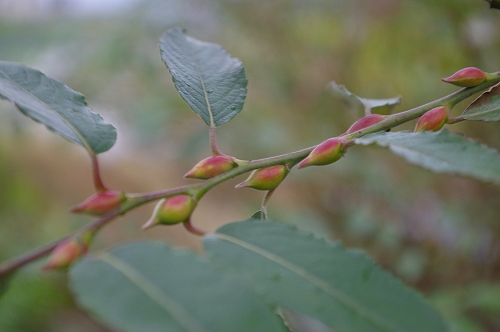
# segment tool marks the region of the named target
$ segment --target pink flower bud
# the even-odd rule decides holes
[[[224,155],[220,155],[216,156],[212,156],[204,159],[199,162],[188,172],[184,176],[185,178],[208,179],[220,174],[224,173],[228,171],[237,166],[237,164],[233,161],[231,157]]]
[[[288,173],[288,169],[283,165],[278,165],[265,168],[254,170],[246,180],[242,182],[235,186],[235,188],[248,187],[253,188],[259,190],[271,190],[277,187],[284,179]]]
[[[385,116],[380,114],[371,114],[366,116],[365,116],[358,120],[349,128],[345,134],[350,134],[375,124],[379,122],[385,118]]]
[[[99,216],[104,214],[119,206],[122,202],[126,200],[125,194],[121,192],[110,190],[104,190],[106,191],[99,192],[91,196],[83,202],[69,210],[73,213],[82,213]]]
[[[342,146],[343,148],[342,140],[336,137],[327,140],[321,143],[314,148],[309,155],[298,164],[297,168],[300,169],[308,166],[317,165],[325,165],[333,163],[340,159],[342,156]]]
[[[439,106],[428,111],[419,118],[416,125],[414,132],[427,131],[437,131],[441,129],[447,121],[448,117],[448,109],[444,106]]]
[[[486,73],[479,69],[474,67],[468,67],[458,71],[450,77],[444,78],[443,77],[442,81],[453,84],[457,86],[464,87],[472,87],[478,85],[483,82],[487,79],[487,73]]]
[[[92,233],[86,233],[80,236],[74,236],[65,240],[55,247],[50,256],[48,262],[42,269],[45,270],[62,269],[67,267],[82,256],[88,251],[88,247],[93,237]]]
[[[147,229],[159,224],[172,225],[188,221],[197,204],[195,200],[189,195],[182,194],[168,198],[160,200],[155,209],[152,218],[142,226],[143,230]]]

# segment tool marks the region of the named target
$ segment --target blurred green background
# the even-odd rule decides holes
[[[483,0],[365,0],[260,1],[242,0],[137,0],[133,1],[49,0],[0,0],[0,60],[23,62],[85,94],[90,107],[118,128],[118,141],[114,148],[100,156],[104,179],[110,188],[134,192],[152,191],[189,183],[181,175],[210,153],[206,126],[177,94],[158,52],[158,40],[163,32],[175,25],[185,28],[192,37],[220,44],[243,62],[249,82],[245,108],[233,121],[217,129],[220,150],[241,159],[261,158],[304,148],[345,131],[360,115],[333,97],[326,87],[332,79],[363,98],[387,98],[402,95],[403,103],[395,108],[397,112],[425,103],[457,90],[439,80],[466,66],[475,66],[487,71],[500,71],[500,11],[491,11]],[[434,174],[411,165],[381,149],[358,147],[350,149],[343,161],[324,167],[314,167],[292,172],[270,201],[270,217],[364,250],[386,268],[425,295],[456,331],[500,331],[500,187],[457,177]],[[9,259],[74,231],[92,219],[68,214],[68,209],[92,194],[90,163],[83,149],[61,139],[19,113],[11,103],[0,102],[0,262]],[[0,332],[56,332],[107,331],[74,305],[63,273],[41,273],[42,261],[22,269],[0,300]],[[225,222],[246,219],[259,208],[262,192],[233,188],[243,177],[217,187],[204,198],[194,215],[194,224],[211,231]],[[147,205],[118,220],[101,232],[91,250],[139,239],[157,239],[201,251],[200,240],[176,226],[143,232],[139,228],[149,217],[154,205]],[[448,127],[498,149],[500,145],[499,123],[467,122]],[[400,127],[412,130],[414,122]]]

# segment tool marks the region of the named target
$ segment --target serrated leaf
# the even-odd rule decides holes
[[[212,127],[219,126],[227,122],[233,118],[242,110],[246,96],[247,81],[243,66],[240,60],[231,56],[219,45],[198,40],[187,35],[179,28],[174,28],[167,31],[160,39],[161,56],[171,74],[175,87],[181,96],[189,105],[203,120],[206,124]]]
[[[333,81],[329,83],[329,87],[332,93],[338,98],[353,108],[361,114],[368,115],[374,110],[376,110],[376,113],[383,114],[390,114],[394,106],[401,103],[401,97],[399,96],[394,98],[382,99],[369,99],[360,97],[350,92],[345,86],[337,84],[337,83]]]
[[[491,121],[500,121],[500,84],[497,84],[490,89],[479,96],[474,102],[470,104],[459,118],[462,118],[466,120],[473,120],[490,122]]]
[[[363,145],[376,144],[383,147],[387,147],[394,153],[402,157],[411,163],[435,172],[442,173],[457,174],[479,180],[500,184],[500,154],[495,150],[485,145],[467,138],[463,136],[451,133],[445,129],[437,132],[432,132],[424,131],[417,133],[412,133],[405,131],[397,132],[393,133],[389,132],[378,133],[369,135],[356,139],[354,143]]]
[[[215,233],[204,236],[204,246],[209,258],[216,265],[243,280],[250,285],[271,304],[278,305],[286,310],[307,315],[321,321],[329,327],[337,331],[426,331],[445,331],[446,329],[440,317],[419,295],[383,270],[372,260],[359,251],[346,249],[337,243],[328,242],[299,231],[293,227],[269,221],[251,219],[247,221],[228,224],[219,228]]]
[[[186,331],[192,332],[277,331],[286,331],[281,319],[265,304],[239,282],[215,269],[209,262],[193,253],[183,250],[176,250],[160,243],[139,242],[123,245],[95,257],[85,258],[70,270],[70,286],[79,304],[88,310],[97,318],[112,328],[125,332]]]
[[[82,146],[95,155],[109,150],[114,144],[116,140],[116,129],[111,125],[103,122],[102,117],[88,108],[83,95],[71,89],[63,83],[47,76],[36,70],[19,63],[0,61],[0,97],[14,102],[18,109],[23,113],[34,120],[43,124],[50,130],[59,134],[66,139]]]

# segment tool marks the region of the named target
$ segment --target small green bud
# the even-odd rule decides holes
[[[81,235],[76,235],[72,237],[65,240],[55,247],[50,256],[48,262],[42,269],[45,270],[62,269],[66,268],[86,253],[91,242],[93,238],[93,234],[87,232]]]
[[[487,73],[486,73],[479,69],[474,67],[468,67],[458,71],[450,77],[444,78],[443,77],[442,81],[453,84],[457,86],[464,87],[472,87],[478,85],[483,82],[487,79]]]
[[[335,137],[327,140],[321,143],[314,148],[309,155],[298,164],[297,168],[300,169],[308,166],[317,165],[325,165],[333,163],[339,160],[343,156],[342,151],[343,144],[340,138]]]
[[[421,116],[417,122],[414,132],[427,131],[437,131],[441,129],[447,121],[448,117],[448,109],[444,106],[439,106],[428,111]]]
[[[365,116],[358,120],[349,128],[345,134],[350,134],[375,124],[381,121],[385,118],[385,116],[380,114],[371,114],[366,116]]]
[[[142,227],[143,230],[147,229],[159,224],[170,225],[181,223],[186,221],[189,219],[197,204],[193,197],[189,195],[182,194],[165,199],[162,199],[156,206],[151,219],[145,223]]]
[[[246,180],[242,182],[235,186],[235,188],[248,187],[253,188],[259,190],[271,190],[275,188],[283,181],[289,171],[285,165],[277,165],[270,167],[254,170]]]
[[[91,196],[83,202],[69,210],[73,213],[82,213],[99,216],[104,214],[117,207],[126,200],[125,194],[121,192],[110,190],[104,190],[106,191],[99,192]]]
[[[185,178],[208,179],[218,175],[226,172],[237,166],[238,166],[232,159],[231,157],[224,155],[218,155],[206,158],[197,163],[191,170],[184,175]]]

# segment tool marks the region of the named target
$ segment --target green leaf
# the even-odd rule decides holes
[[[3,276],[1,277],[0,278],[0,297],[5,293],[8,287],[9,279],[10,276]]]
[[[399,96],[394,98],[382,99],[368,99],[360,97],[354,94],[347,90],[345,86],[337,84],[337,83],[333,81],[329,83],[329,87],[334,96],[335,96],[356,110],[358,113],[367,115],[372,113],[373,110],[376,110],[376,113],[383,114],[390,114],[394,106],[401,103],[401,97]]]
[[[360,251],[345,249],[340,244],[329,242],[299,231],[293,227],[269,221],[251,219],[247,221],[228,224],[218,229],[215,233],[204,236],[204,245],[210,260],[217,266],[240,278],[250,285],[272,305],[278,305],[286,310],[306,315],[319,320],[336,331],[426,331],[446,331],[439,315],[420,296],[382,269]]]
[[[0,61],[0,97],[14,102],[18,109],[23,113],[34,120],[43,124],[50,130],[55,132],[67,139],[86,148],[89,153],[97,154],[109,150],[114,144],[116,140],[116,129],[111,125],[103,122],[102,117],[88,108],[83,95],[74,91],[61,82],[46,76],[39,71],[19,63]]]
[[[175,87],[181,96],[189,105],[203,120],[206,124],[212,127],[219,126],[227,122],[233,118],[242,110],[246,96],[247,79],[241,61],[229,55],[220,45],[204,42],[193,38],[187,35],[179,28],[174,28],[167,31],[160,39],[160,45],[161,55],[172,76]]]
[[[495,150],[485,145],[467,138],[461,135],[453,134],[446,129],[436,132],[430,132],[424,131],[417,133],[412,133],[404,131],[392,133],[388,132],[377,133],[369,135],[356,139],[354,143],[363,145],[376,144],[383,147],[387,147],[395,154],[401,156],[409,162],[427,169],[440,173],[458,174],[464,176],[473,178],[478,180],[500,184],[500,154]]]
[[[479,96],[474,102],[470,104],[459,118],[467,120],[474,120],[490,122],[491,121],[500,121],[500,84],[497,84],[490,89]]]
[[[207,331],[220,332],[249,331],[286,331],[282,321],[271,309],[239,282],[215,269],[209,262],[193,253],[183,250],[176,250],[159,243],[138,242],[117,247],[98,256],[84,259],[70,270],[70,285],[80,305],[89,310],[96,317],[114,329],[130,332],[181,331],[198,332]]]

